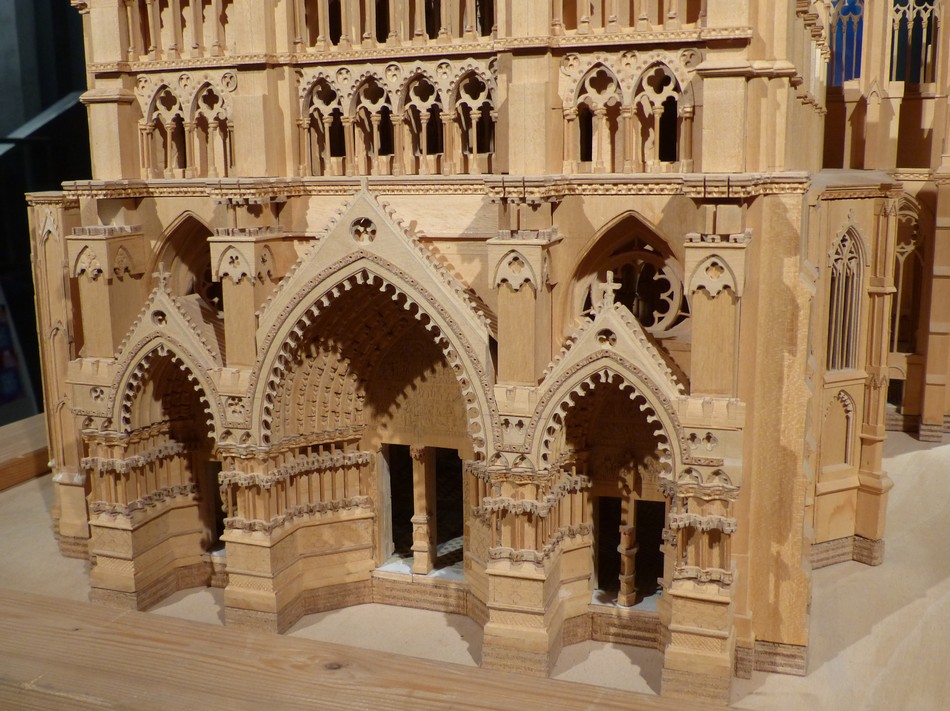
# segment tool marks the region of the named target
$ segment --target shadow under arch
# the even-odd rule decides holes
[[[165,335],[155,335],[136,345],[122,360],[118,370],[120,375],[114,387],[114,400],[111,407],[113,424],[118,431],[128,435],[134,423],[133,408],[144,381],[149,375],[153,363],[167,359],[181,371],[198,394],[200,402],[204,405],[203,413],[210,417],[203,423],[209,428],[211,438],[216,441],[222,430],[222,414],[218,406],[216,390],[213,383],[207,376],[211,364],[199,365],[200,360],[193,355],[188,348]]]
[[[159,281],[155,274],[162,270],[168,273],[168,287],[173,296],[182,296],[197,294],[210,303],[220,303],[220,284],[213,282],[210,250],[208,239],[213,233],[208,224],[192,211],[188,210],[177,217],[163,233],[145,272],[145,292],[151,292]]]
[[[552,446],[556,435],[564,425],[564,419],[575,404],[577,399],[583,397],[598,384],[616,382],[622,391],[630,391],[631,399],[641,398],[641,410],[650,409],[648,421],[657,424],[659,428],[653,433],[664,440],[661,464],[667,476],[671,477],[686,463],[688,449],[686,435],[676,413],[675,401],[679,396],[672,386],[657,383],[631,361],[611,351],[594,352],[572,366],[550,383],[539,400],[533,419],[535,425],[529,434],[531,451],[540,471],[552,465]]]
[[[460,387],[465,405],[468,429],[476,459],[484,459],[491,437],[500,441],[500,426],[491,386],[491,374],[486,366],[489,356],[487,348],[488,336],[484,333],[485,353],[481,355],[446,307],[438,302],[424,286],[384,260],[362,251],[357,251],[329,266],[297,292],[276,320],[259,351],[260,368],[253,389],[252,431],[261,432],[262,444],[269,444],[272,418],[280,383],[292,361],[294,351],[302,346],[307,327],[342,294],[356,287],[366,286],[388,295],[417,319],[440,348]]]

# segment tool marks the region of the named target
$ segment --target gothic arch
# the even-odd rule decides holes
[[[648,276],[654,281],[661,280],[669,284],[660,296],[666,305],[665,310],[651,323],[643,323],[644,328],[659,337],[682,322],[688,313],[688,302],[684,284],[684,271],[681,257],[673,251],[672,243],[644,216],[633,210],[627,210],[611,219],[596,231],[577,260],[566,297],[563,321],[566,327],[587,308],[593,307],[592,294],[597,284],[604,281],[607,271],[614,271],[615,277],[622,280],[624,264],[641,261],[649,271]]]
[[[218,406],[215,387],[208,377],[208,364],[199,365],[199,359],[195,358],[184,345],[166,336],[154,336],[141,344],[122,359],[118,371],[120,375],[113,388],[114,400],[111,405],[112,425],[125,435],[132,430],[135,402],[145,379],[156,358],[167,357],[187,378],[189,382],[196,383],[195,388],[209,418],[205,423],[215,441],[222,430],[222,417]]]
[[[173,296],[183,296],[194,293],[211,302],[216,298],[216,292],[219,286],[212,283],[210,247],[207,240],[213,233],[208,224],[195,213],[189,210],[184,212],[165,230],[160,238],[153,257],[148,264],[145,273],[147,291],[156,285],[156,273],[165,270],[169,275],[169,286]],[[203,233],[204,239],[199,238]]]
[[[329,266],[295,293],[276,321],[261,347],[259,378],[255,384],[253,401],[257,404],[253,416],[253,429],[261,432],[265,444],[269,443],[275,400],[279,395],[280,383],[292,362],[294,352],[302,346],[306,327],[344,293],[358,286],[367,286],[387,295],[412,314],[430,334],[443,353],[459,384],[465,404],[469,435],[477,458],[484,458],[490,446],[490,439],[500,439],[500,427],[490,388],[489,373],[485,364],[446,307],[442,304],[420,283],[383,259],[359,250]]]
[[[579,398],[586,396],[597,384],[613,383],[619,379],[619,386],[648,416],[648,422],[658,425],[654,433],[661,445],[663,476],[670,479],[688,458],[686,436],[675,410],[674,398],[678,396],[655,381],[631,361],[611,351],[603,350],[580,360],[549,385],[540,399],[532,421],[534,425],[528,435],[533,441],[530,446],[533,457],[543,470],[551,465],[552,445],[555,437],[564,424],[564,419]]]

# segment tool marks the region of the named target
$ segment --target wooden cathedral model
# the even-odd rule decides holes
[[[89,559],[93,600],[142,610],[187,586],[223,586],[226,623],[282,631],[308,613],[371,602],[465,614],[484,627],[483,666],[545,676],[564,646],[591,638],[655,648],[662,657],[662,695],[728,701],[732,678],[760,670],[806,673],[811,569],[844,561],[882,563],[888,479],[881,453],[888,426],[939,440],[946,422],[950,303],[950,176],[947,136],[948,55],[940,0],[593,0],[72,0],[84,20],[93,178],[29,197],[57,534],[62,554]]]

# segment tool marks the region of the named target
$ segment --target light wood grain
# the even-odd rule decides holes
[[[7,709],[66,709],[105,708],[166,709],[518,709],[572,710],[577,709],[699,709],[704,707],[591,686],[439,663],[302,639],[211,626],[162,617],[153,614],[113,610],[88,604],[0,590],[0,707]]]
[[[0,427],[0,491],[8,488],[48,471],[48,450],[44,415],[40,414]]]

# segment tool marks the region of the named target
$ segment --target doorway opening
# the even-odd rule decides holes
[[[383,564],[380,569],[395,572],[410,572],[417,552],[413,550],[414,528],[420,526],[420,518],[425,519],[432,548],[431,573],[439,573],[439,577],[462,577],[464,526],[462,461],[457,450],[444,448],[425,448],[432,453],[414,462],[409,445],[389,444],[383,446],[382,498],[384,502],[388,497],[388,511],[382,511],[382,529]],[[434,466],[434,471],[422,475],[413,468]]]

